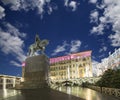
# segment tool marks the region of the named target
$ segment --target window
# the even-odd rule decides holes
[[[82,67],[82,63],[81,65],[80,63],[79,68]]]
[[[80,59],[76,59],[76,62],[80,61],[78,60]]]
[[[83,58],[83,61],[86,61],[86,58]]]
[[[0,83],[3,83],[3,79],[0,79]]]
[[[83,63],[83,67],[84,66],[87,64]]]

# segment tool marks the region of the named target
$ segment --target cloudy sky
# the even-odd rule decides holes
[[[120,48],[120,0],[0,0],[0,74],[18,75],[19,77],[21,74],[21,64],[26,58],[28,52],[28,48],[30,44],[34,43],[36,33],[38,33],[41,39],[48,39],[50,42],[45,51],[48,57],[54,57],[64,55],[71,53],[79,52],[88,50],[92,50],[92,58],[93,62],[100,62],[101,59],[107,57],[109,52],[113,52],[115,48]]]

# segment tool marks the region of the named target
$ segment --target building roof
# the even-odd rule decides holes
[[[88,51],[87,51],[76,53],[71,54],[64,56],[62,56],[54,58],[50,58],[50,64],[53,63],[60,62],[61,61],[74,59],[87,57],[90,56],[91,56],[92,51],[90,50]]]
[[[17,76],[6,75],[0,74],[0,77],[12,78],[22,78]]]

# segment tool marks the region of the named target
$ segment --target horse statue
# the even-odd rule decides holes
[[[35,38],[35,43],[31,44],[29,48],[29,51],[28,55],[30,56],[34,56],[36,51],[41,51],[42,54],[44,54],[45,48],[47,44],[48,46],[49,42],[49,41],[45,39],[44,40],[40,40],[39,36],[37,34]]]

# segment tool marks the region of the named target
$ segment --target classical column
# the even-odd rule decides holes
[[[76,64],[76,68],[75,73],[75,75],[76,73],[75,78],[78,78],[78,64]]]
[[[15,80],[17,79],[13,78],[13,87],[15,87]]]
[[[6,89],[6,79],[7,78],[3,77],[3,89]]]
[[[67,74],[68,72],[67,76],[68,74],[67,78],[70,79],[70,73],[69,64],[67,68]]]

